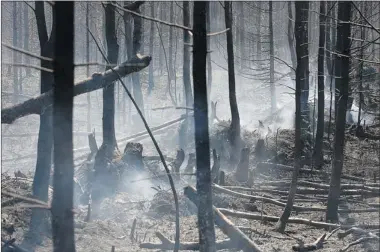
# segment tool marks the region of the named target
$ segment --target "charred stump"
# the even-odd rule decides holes
[[[140,170],[144,170],[144,165],[142,155],[143,149],[143,145],[140,143],[127,142],[122,159],[123,162],[128,165]]]
[[[240,182],[246,182],[248,178],[249,174],[249,157],[250,149],[248,148],[243,148],[241,152],[240,162],[239,163],[236,169],[235,176],[236,180]]]

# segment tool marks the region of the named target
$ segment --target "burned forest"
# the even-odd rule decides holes
[[[380,249],[380,1],[330,1],[315,1],[1,1],[1,250],[7,252],[190,251],[213,252],[218,251],[271,252],[279,251],[374,252]]]

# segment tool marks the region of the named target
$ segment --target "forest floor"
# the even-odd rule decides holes
[[[160,232],[170,240],[174,240],[175,232],[174,203],[166,177],[155,176],[164,172],[158,161],[145,162],[147,171],[126,182],[128,186],[124,187],[114,196],[106,199],[102,202],[99,216],[87,223],[83,221],[87,213],[87,206],[80,205],[76,208],[75,223],[76,221],[75,235],[77,251],[110,251],[113,245],[116,251],[156,251],[160,248],[157,244],[156,249],[146,249],[140,248],[144,243],[159,244],[160,240],[156,236],[155,232]],[[311,243],[323,234],[333,231],[314,227],[307,224],[288,224],[284,235],[274,231],[275,222],[263,220],[251,220],[226,215],[236,226],[243,227],[244,232],[264,251],[291,251],[293,246],[300,242]],[[346,140],[344,174],[363,178],[365,182],[356,182],[343,179],[342,183],[349,184],[373,183],[375,179],[380,177],[379,167],[378,142],[369,140],[360,140],[347,133]],[[181,238],[181,242],[196,242],[198,238],[196,207],[183,193],[183,188],[188,184],[195,185],[194,177],[184,176],[180,179],[176,179],[176,188],[179,194]],[[260,214],[264,216],[281,216],[283,207],[224,194],[215,191],[213,201],[215,207]],[[290,181],[291,172],[268,171],[255,177],[255,192],[242,192],[250,195],[263,196],[282,202],[286,202],[286,195],[277,192],[281,190],[287,192],[288,186],[267,186],[282,182]],[[16,204],[4,208],[2,204],[2,229],[12,223],[16,229],[12,236],[16,239],[16,244],[22,240],[30,219],[30,210]],[[276,149],[286,155],[282,162],[286,166],[292,164],[293,139],[293,130],[280,130],[266,135],[266,146],[268,150]],[[379,233],[379,211],[371,212],[342,214],[342,222],[346,221],[353,225],[369,225],[373,233]],[[353,196],[341,196],[347,209],[371,209],[380,205],[380,195],[368,197],[360,194]],[[2,174],[2,190],[10,189],[19,195],[30,196],[32,178],[18,179]],[[340,230],[330,236],[319,251],[339,251],[359,237],[352,235],[339,239]],[[296,198],[296,205],[304,207],[326,207],[326,194],[318,195],[303,195],[299,193]],[[258,162],[254,154],[254,146],[260,137],[259,133],[244,130],[243,138],[247,146],[251,147],[250,169],[255,169]],[[290,216],[310,220],[323,222],[325,218],[325,211],[300,211]],[[378,241],[369,241],[352,247],[346,251],[378,251],[379,245]],[[224,165],[220,168],[226,172],[226,186],[246,186],[235,181],[232,170]],[[301,175],[299,180],[328,184],[328,177],[315,175]],[[35,251],[51,251],[52,242],[51,237],[47,237]],[[144,155],[150,155],[155,149],[144,139]],[[227,239],[226,235],[216,225],[216,240]],[[174,128],[160,137],[168,140],[173,134]],[[330,163],[327,157],[326,164],[323,170],[329,171]],[[134,220],[136,221],[133,237],[130,236]],[[2,232],[2,239],[8,240],[7,232]],[[312,187],[302,186],[298,189],[312,189]],[[240,251],[232,248],[221,251]],[[2,195],[2,202],[10,199]],[[264,188],[268,190],[259,191]]]

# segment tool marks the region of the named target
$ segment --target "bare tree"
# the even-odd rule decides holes
[[[212,37],[209,37],[207,40],[207,51],[208,49],[207,58],[207,83],[208,105],[210,102],[210,97],[212,85],[212,73],[211,54],[211,41]],[[211,31],[211,10],[210,6],[212,3],[213,2],[209,2],[208,9],[206,15],[207,15],[206,19],[206,24],[207,32],[210,33]]]
[[[209,135],[208,128],[208,111],[207,96],[206,73],[207,42],[206,15],[209,2],[194,2],[193,27],[193,42],[194,46],[193,55],[193,69],[194,91],[194,108],[195,130],[196,161],[197,189],[199,197],[198,214],[199,236],[200,252],[211,252],[216,251],[215,242],[214,215],[213,216],[212,199],[210,157]]]
[[[90,92],[88,93],[87,94],[87,131],[90,132],[91,130],[91,96]],[[86,62],[90,62],[90,48],[89,37],[89,33],[86,29]],[[89,24],[89,8],[90,2],[86,2],[86,27],[90,27]],[[89,64],[86,68],[86,75],[87,77],[91,75],[90,74]]]
[[[295,49],[294,44],[294,29],[292,23],[293,23],[292,6],[292,1],[288,1],[287,6],[288,4],[288,26],[287,35],[289,48],[291,59],[293,69],[296,69],[297,65],[297,61]]]
[[[261,11],[262,6],[262,2],[260,1],[259,1],[255,3],[259,6],[257,6],[257,10],[258,12],[256,18],[256,29],[257,39],[256,37],[257,43],[257,60],[261,60],[261,25],[261,15],[262,9]]]
[[[73,150],[73,136],[72,131],[73,113],[74,67],[74,2],[56,2],[53,7],[55,10],[56,25],[57,33],[55,43],[54,77],[53,106],[53,125],[54,147],[54,167],[52,211],[52,227],[54,251],[59,252],[68,251],[75,252],[74,223],[73,200],[73,183],[74,173]]]
[[[323,146],[324,124],[324,102],[325,98],[324,93],[324,63],[325,41],[325,34],[326,12],[326,2],[321,0],[320,4],[319,27],[319,38],[318,61],[318,114],[317,129],[315,143],[314,163],[317,168],[321,168],[323,164]]]
[[[271,114],[273,115],[276,110],[276,93],[274,79],[274,50],[273,31],[273,2],[269,0],[269,29],[270,49],[270,72],[269,70],[270,78],[270,86],[271,106]]]
[[[23,47],[25,51],[29,51],[30,50],[29,46],[30,42],[29,43],[30,38],[29,21],[29,9],[30,7],[26,4],[24,4],[23,12],[24,28],[24,40]],[[31,68],[26,68],[26,76],[30,76],[31,72]],[[25,59],[25,64],[29,65],[30,63],[30,58],[26,56]]]
[[[48,200],[48,191],[51,167],[52,163],[52,147],[53,143],[52,122],[52,108],[48,106],[40,116],[40,120],[39,133],[37,147],[37,156],[36,169],[32,186],[33,196],[40,200],[47,202]],[[53,18],[52,29],[49,37],[46,24],[44,2],[36,1],[35,4],[35,13],[40,46],[41,56],[48,58],[53,58],[54,53],[53,44],[55,40],[56,31],[55,26],[55,10],[53,7]],[[37,242],[41,237],[39,236],[43,231],[48,219],[44,218],[44,210],[36,208],[32,210],[31,222],[29,235],[31,236],[31,240]],[[41,94],[49,92],[52,88],[52,84],[54,81],[52,73],[41,70],[40,73],[40,90]],[[52,62],[42,59],[40,65],[44,68],[52,69]]]
[[[170,87],[174,77],[173,76],[173,27],[169,27],[169,37],[168,60],[168,70],[169,86],[170,84]],[[169,19],[170,23],[173,23],[174,21],[174,2],[172,1],[170,2]]]
[[[343,55],[343,57],[337,57],[335,65],[335,74],[341,77],[336,79],[336,87],[338,95],[336,126],[335,130],[334,155],[328,200],[327,204],[326,219],[328,221],[338,221],[338,216],[337,212],[340,194],[340,187],[343,164],[344,139],[348,96],[349,69],[350,61],[349,57],[350,55],[350,39],[351,33],[350,29],[351,3],[350,1],[343,1],[338,3],[338,19],[339,21],[337,29],[337,43],[336,47],[337,53]]]
[[[239,14],[240,12],[239,19],[239,33],[240,51],[240,68],[243,68],[243,64],[244,60],[242,60],[246,57],[245,54],[245,32],[246,34],[244,23],[245,25],[244,14],[244,2],[242,1],[237,3],[239,7]]]
[[[305,51],[302,47],[304,42],[307,31],[306,27],[308,18],[306,13],[308,8],[308,2],[300,1],[295,1],[295,29],[296,51],[297,60],[296,77],[296,89],[295,106],[296,110],[295,123],[295,138],[294,161],[294,167],[291,184],[289,191],[287,202],[284,210],[276,225],[276,230],[282,233],[284,232],[293,207],[294,201],[295,196],[297,188],[297,182],[300,166],[301,152],[302,148],[301,141],[301,109],[302,109],[301,105],[302,87],[305,69],[305,63],[307,63],[305,55],[304,56]]]
[[[229,98],[231,113],[231,123],[229,131],[229,139],[233,149],[231,152],[231,163],[236,163],[239,161],[240,153],[240,119],[236,97],[235,77],[234,62],[233,42],[232,33],[232,2],[226,0],[224,5],[225,15],[225,21],[226,29],[230,29],[226,32],[227,38],[227,43],[228,65],[229,91]]]
[[[142,20],[140,16],[135,15],[133,18],[134,22],[133,35],[133,55],[136,55],[140,53],[142,41],[141,42],[142,34]],[[136,101],[144,116],[144,107],[143,98],[140,81],[140,76],[139,72],[137,72],[132,74],[133,88],[133,94]],[[140,8],[139,10],[139,5],[134,11],[138,13],[140,13]]]
[[[18,7],[18,2],[14,1],[12,5],[13,23],[12,21],[13,35],[12,42],[14,47],[18,47],[18,33],[19,33],[17,9]],[[19,90],[19,70],[16,66],[13,69],[13,104],[17,104],[18,100]],[[18,52],[14,51],[12,56],[13,58],[13,63],[19,63],[18,60]]]

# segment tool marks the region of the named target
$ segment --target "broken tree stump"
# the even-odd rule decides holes
[[[225,172],[224,171],[220,171],[219,176],[219,185],[224,186],[225,184]]]
[[[188,162],[186,167],[185,169],[185,173],[193,173],[193,168],[195,167],[196,163],[196,158],[195,153],[190,153],[188,158]]]
[[[140,143],[128,142],[126,145],[122,159],[123,162],[138,169],[143,170],[144,168],[143,158],[142,155],[143,149],[143,145]]]
[[[185,154],[183,149],[181,149],[177,150],[177,152],[176,157],[173,163],[174,172],[177,173],[181,172],[180,171],[180,168],[185,158]]]
[[[241,152],[240,162],[239,163],[236,169],[235,173],[235,177],[237,181],[241,182],[245,182],[248,180],[249,172],[249,155],[250,149],[248,148],[243,148]]]
[[[218,180],[219,175],[220,165],[220,156],[218,156],[215,149],[214,148],[212,153],[213,155],[213,160],[214,162],[211,171],[212,181],[217,184],[219,179]]]
[[[265,156],[266,150],[264,139],[258,139],[258,140],[255,147],[255,156],[258,161],[262,161],[263,160]]]

